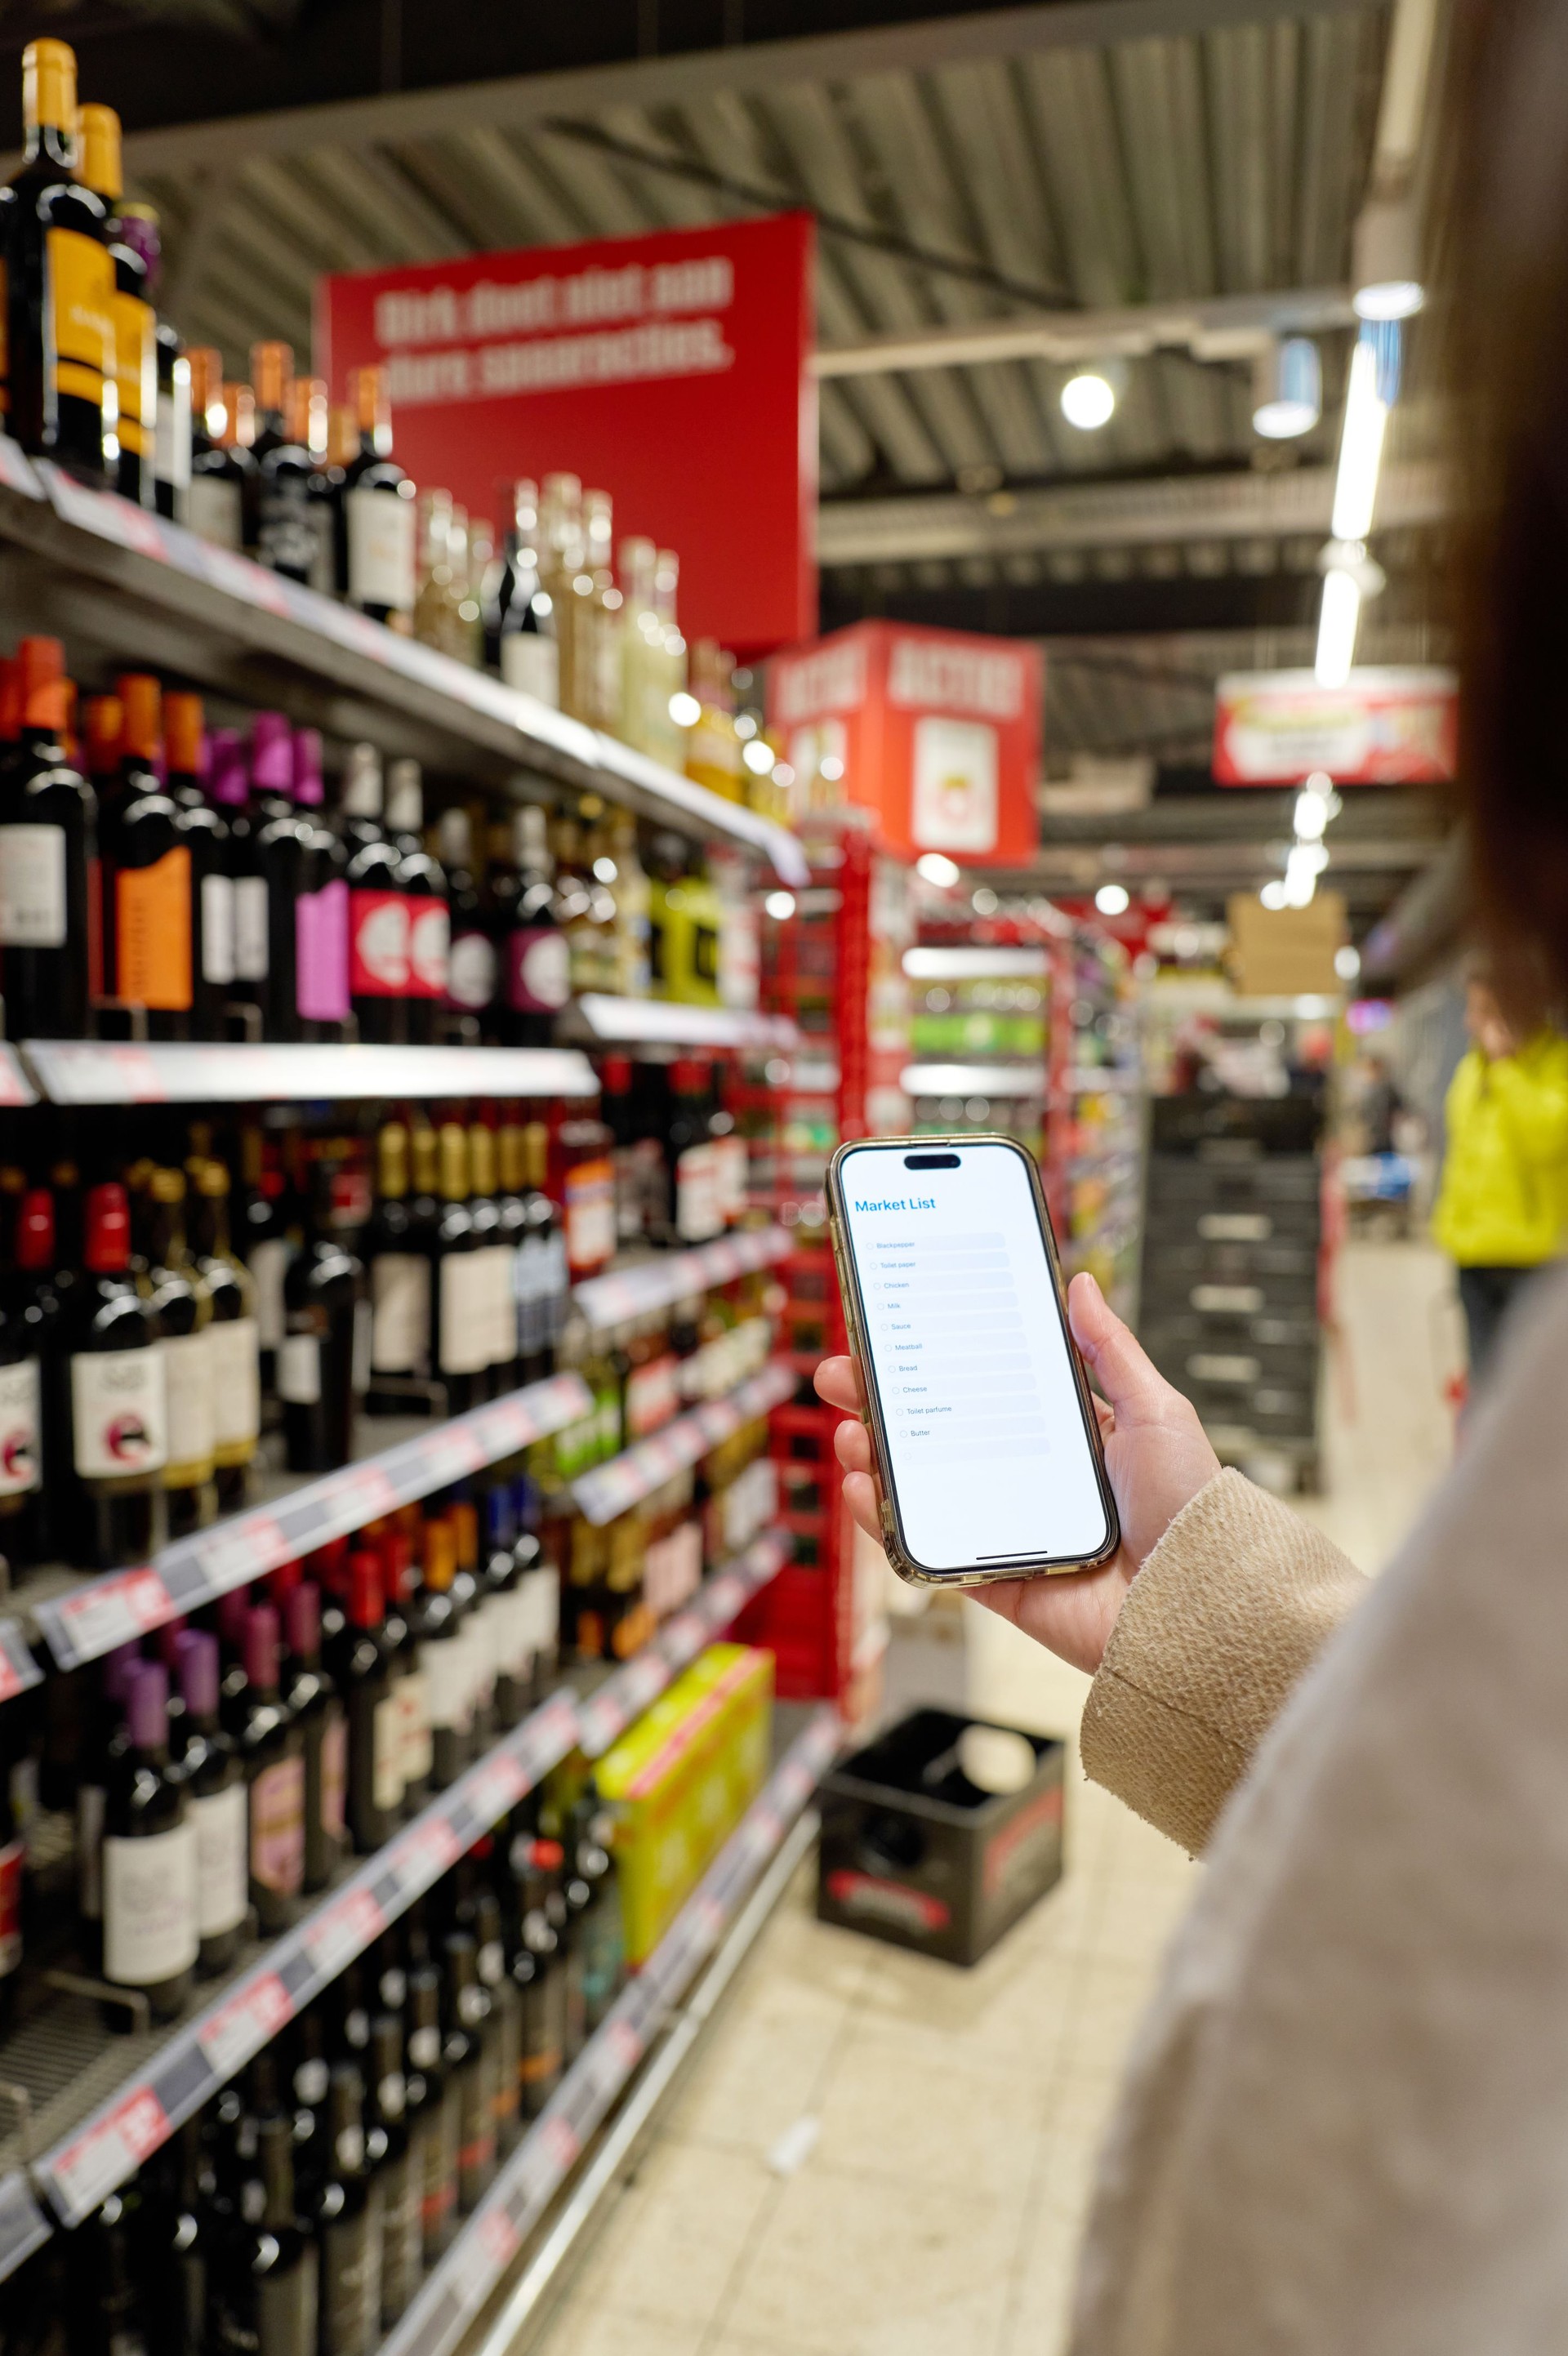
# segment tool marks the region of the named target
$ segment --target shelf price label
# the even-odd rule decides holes
[[[278,1974],[269,1970],[236,1992],[198,2029],[197,2041],[216,2080],[225,2081],[291,2019],[295,2007]]]
[[[71,2142],[51,2161],[44,2162],[67,2222],[76,2224],[164,2142],[171,2125],[152,2087],[141,2086],[122,2100],[111,2112]]]
[[[443,1813],[418,1821],[394,1842],[385,1861],[403,1890],[411,1897],[428,1888],[456,1860],[463,1846],[446,1815]]]
[[[37,1615],[58,1665],[65,1670],[141,1637],[173,1616],[175,1606],[163,1580],[148,1566],[93,1581],[77,1591],[37,1606]]]
[[[0,1618],[0,1703],[42,1682],[42,1674],[32,1654],[20,1623],[13,1618]]]
[[[371,1943],[386,1926],[381,1910],[366,1887],[350,1888],[307,1929],[301,1944],[317,1976],[328,1978]]]

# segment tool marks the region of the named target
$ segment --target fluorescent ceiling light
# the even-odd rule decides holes
[[[1067,422],[1079,431],[1096,431],[1106,425],[1117,407],[1118,391],[1109,371],[1081,370],[1067,380],[1060,391],[1060,408]]]
[[[1095,895],[1095,907],[1102,916],[1114,916],[1125,913],[1130,904],[1130,895],[1126,888],[1120,884],[1110,883],[1100,887]]]
[[[1419,231],[1414,208],[1408,197],[1387,197],[1369,199],[1357,220],[1353,241],[1353,305],[1359,316],[1374,322],[1406,318],[1423,307],[1424,294],[1420,274]]]
[[[1257,355],[1254,364],[1252,423],[1256,432],[1264,438],[1278,440],[1296,437],[1312,429],[1321,416],[1321,370],[1317,348],[1307,337],[1274,338]]]
[[[1353,663],[1361,602],[1360,587],[1352,574],[1336,568],[1325,574],[1315,667],[1316,680],[1320,687],[1335,689],[1345,686]]]
[[[1370,337],[1360,337],[1352,352],[1331,520],[1332,537],[1340,541],[1365,542],[1371,527],[1389,408],[1380,388],[1377,350]]]

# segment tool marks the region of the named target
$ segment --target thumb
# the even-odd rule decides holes
[[[1075,1341],[1114,1411],[1119,1428],[1158,1419],[1170,1390],[1126,1324],[1112,1311],[1093,1276],[1082,1271],[1072,1279],[1069,1292],[1069,1316]]]

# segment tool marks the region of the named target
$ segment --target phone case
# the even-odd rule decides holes
[[[1018,1154],[1027,1167],[1053,1280],[1065,1316],[1065,1288],[1056,1240],[1036,1162],[1016,1140],[996,1133],[972,1131],[955,1134],[862,1138],[840,1146],[831,1160],[826,1180],[829,1233],[864,1418],[871,1435],[877,1476],[882,1541],[890,1566],[907,1584],[969,1588],[1015,1578],[1065,1575],[1100,1567],[1112,1558],[1121,1545],[1119,1521],[1106,1468],[1101,1434],[1083,1365],[1068,1329],[1069,1353],[1082,1407],[1108,1524],[1108,1543],[1095,1556],[1065,1561],[1044,1558],[990,1570],[931,1571],[915,1561],[907,1549],[898,1518],[889,1451],[875,1388],[867,1377],[861,1322],[862,1307],[843,1236],[841,1166],[850,1153],[867,1148],[924,1151],[997,1143]]]

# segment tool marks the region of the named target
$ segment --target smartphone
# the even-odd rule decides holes
[[[972,1134],[863,1141],[838,1149],[827,1176],[830,1235],[880,1483],[884,1544],[893,1569],[912,1583],[961,1585],[1080,1569],[1107,1561],[1121,1542],[1097,1417],[1067,1320],[1065,1290],[1036,1162],[1011,1138]]]

